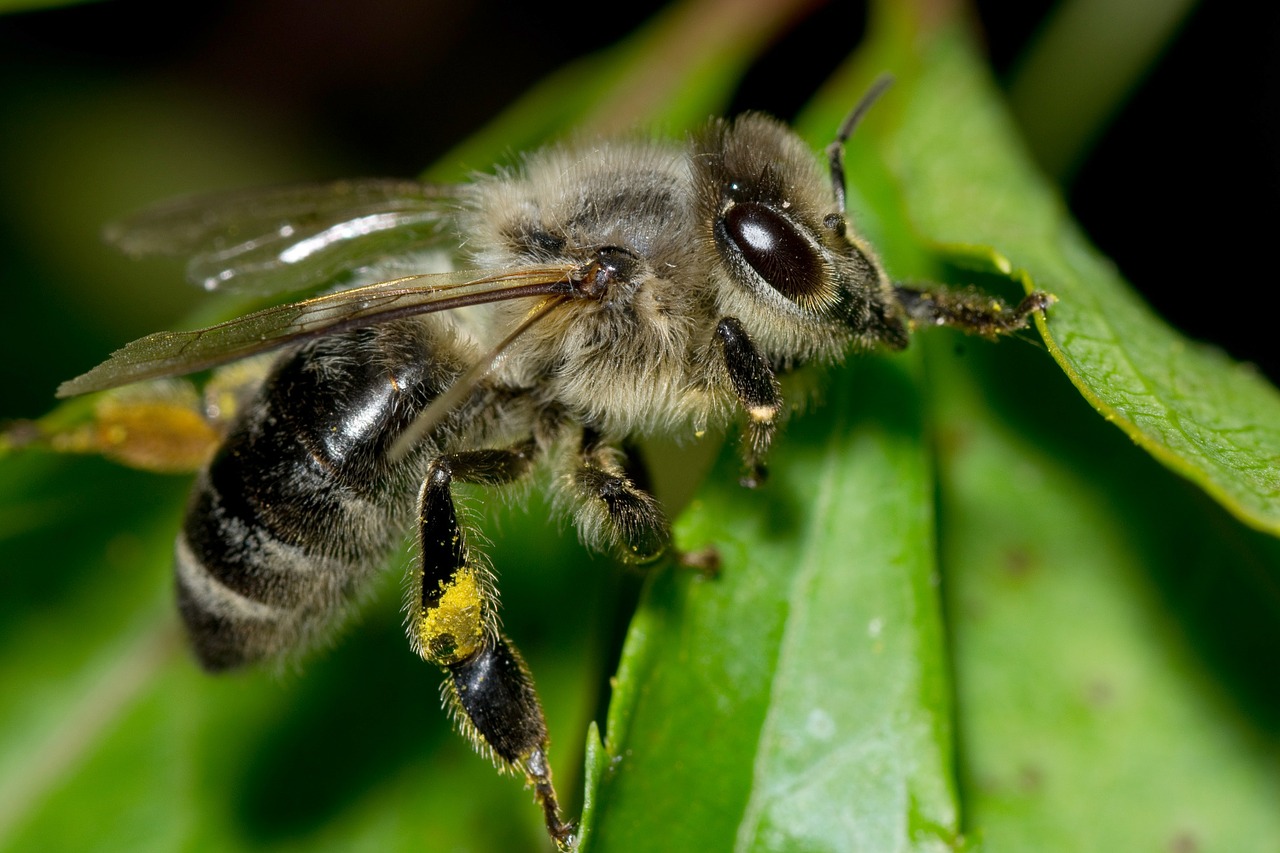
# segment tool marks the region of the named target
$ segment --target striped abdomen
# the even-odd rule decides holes
[[[404,535],[413,510],[418,464],[391,464],[385,456],[394,438],[457,374],[428,356],[425,332],[410,324],[394,324],[318,340],[279,361],[194,487],[185,523],[176,543],[177,594],[180,610],[201,663],[213,671],[286,654],[312,646],[339,617],[343,608]]]

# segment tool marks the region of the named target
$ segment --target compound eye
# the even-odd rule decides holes
[[[767,206],[754,202],[743,202],[733,206],[722,216],[725,233],[746,261],[768,284],[793,301],[808,302],[819,296],[823,288],[823,265],[812,244],[790,221]]]

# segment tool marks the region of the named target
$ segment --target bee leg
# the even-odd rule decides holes
[[[670,525],[658,501],[634,482],[624,471],[622,451],[597,441],[594,435],[585,439],[577,468],[569,476],[577,507],[576,523],[585,541],[625,562],[641,564],[655,560],[667,550],[671,539]]]
[[[469,551],[454,505],[452,481],[495,485],[510,482],[527,473],[532,463],[535,449],[531,443],[513,449],[472,451],[437,457],[430,465],[419,499],[419,540],[421,559],[411,591],[410,618],[411,640],[420,657],[443,668],[447,676],[444,689],[447,705],[460,731],[482,755],[490,757],[501,771],[518,771],[524,775],[544,813],[548,833],[561,850],[571,849],[576,840],[576,825],[562,820],[547,758],[548,737],[545,721],[530,673],[512,643],[497,629],[497,595],[491,575],[480,558]]]
[[[1029,294],[1015,307],[1009,308],[1001,301],[974,288],[958,289],[937,288],[923,289],[900,285],[893,285],[900,303],[913,326],[949,326],[991,339],[1020,330],[1027,326],[1030,315],[1043,310],[1057,300],[1053,295],[1039,291]]]
[[[733,390],[748,417],[747,427],[743,437],[744,473],[741,479],[742,486],[756,488],[762,484],[766,475],[764,459],[775,432],[777,416],[781,408],[780,391],[772,368],[751,340],[738,320],[727,316],[716,327],[716,337]]]
[[[598,550],[610,552],[619,561],[643,565],[671,551],[671,532],[669,523],[659,502],[635,481],[646,481],[644,470],[637,459],[609,446],[599,443],[596,436],[589,434],[585,440],[579,467],[571,474],[572,490],[578,505],[577,523],[585,539]],[[718,576],[720,568],[719,554],[712,546],[692,552],[677,552],[672,555],[677,565],[709,577]]]

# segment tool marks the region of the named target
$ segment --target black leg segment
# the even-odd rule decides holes
[[[1027,295],[1015,308],[1009,308],[1000,300],[973,288],[957,289],[935,288],[927,289],[898,285],[893,285],[900,303],[913,326],[949,326],[991,339],[1017,331],[1027,326],[1031,314],[1048,308],[1056,299],[1050,294],[1038,291]]]
[[[781,396],[773,370],[736,318],[726,317],[717,324],[716,333],[730,381],[736,396],[749,418],[743,441],[744,465],[743,485],[754,488],[762,483],[765,476],[764,459],[775,430],[777,416],[781,408]]]

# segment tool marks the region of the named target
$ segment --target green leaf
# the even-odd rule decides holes
[[[986,850],[1150,850],[1263,851],[1280,837],[1280,685],[1275,678],[1275,649],[1280,646],[1280,541],[1242,527],[1190,485],[1158,466],[1074,399],[1073,391],[1046,359],[1010,358],[1006,348],[961,348],[951,335],[927,341],[932,419],[939,435],[941,554],[956,687],[957,734],[965,833],[984,841]]]
[[[726,453],[679,527],[679,540],[686,549],[715,544],[722,559],[722,576],[714,581],[672,570],[656,577],[633,624],[609,718],[609,751],[615,758],[601,782],[589,845],[592,850],[748,849],[757,850],[949,850],[957,841],[957,810],[948,770],[951,752],[948,691],[937,603],[932,542],[931,484],[922,437],[916,374],[911,360],[869,361],[830,377],[833,392],[820,417],[797,419],[787,428],[764,493],[745,493],[736,483],[737,452]]]
[[[900,92],[900,120],[883,145],[900,180],[907,213],[921,236],[948,251],[958,262],[1024,278],[1027,288],[1045,289],[1059,297],[1045,329],[1050,351],[1086,399],[1161,463],[1198,484],[1248,525],[1280,534],[1280,393],[1250,366],[1237,364],[1213,348],[1190,341],[1160,321],[1078,231],[1056,194],[1032,168],[972,47],[956,28],[939,33]],[[1218,274],[1211,269],[1188,269],[1197,279]]]

